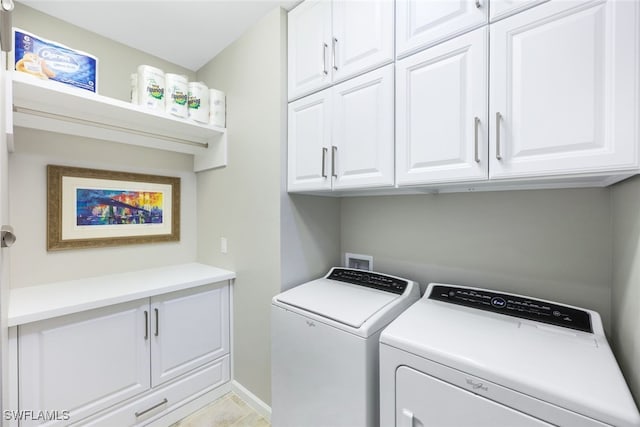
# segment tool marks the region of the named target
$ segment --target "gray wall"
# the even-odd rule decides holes
[[[130,74],[135,72],[138,66],[143,64],[155,66],[167,72],[176,73],[187,75],[191,79],[195,79],[195,73],[187,69],[119,43],[37,11],[17,2],[13,20],[13,25],[36,35],[91,54],[98,57],[98,92],[103,95],[126,101],[130,101]]]
[[[337,261],[339,250],[339,200],[308,197],[288,197],[282,175],[286,169],[286,50],[286,12],[276,8],[198,72],[197,77],[208,85],[224,91],[227,96],[227,127],[229,146],[229,162],[228,167],[198,174],[198,257],[200,261],[236,271],[237,277],[234,287],[234,378],[269,405],[271,400],[270,367],[270,299],[282,289],[322,274]],[[220,250],[220,237],[228,238],[228,254],[222,254]]]
[[[626,379],[634,395],[637,404],[640,408],[640,178],[638,176],[612,187],[613,241],[613,278],[612,301],[613,347]]]
[[[610,314],[611,251],[611,225],[608,189],[569,189],[568,190],[520,191],[380,197],[347,198],[342,201],[342,251],[374,255],[374,269],[417,280],[423,287],[433,281],[492,288],[572,304],[598,310],[607,326]]]

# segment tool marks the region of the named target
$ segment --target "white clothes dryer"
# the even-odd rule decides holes
[[[596,312],[527,297],[474,288],[431,283],[423,297],[388,326],[381,335],[380,361],[381,401],[381,426],[495,427],[564,426],[586,427],[595,426],[640,427],[640,415],[605,337],[600,317]]]
[[[325,277],[297,286],[274,297],[272,301],[272,423],[274,427],[365,427],[378,425],[379,405],[379,339],[382,329],[420,297],[418,283],[397,277],[367,271],[334,267]]]

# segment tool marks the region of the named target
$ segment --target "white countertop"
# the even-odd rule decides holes
[[[82,311],[120,303],[236,278],[234,272],[198,263],[185,264],[102,276],[13,289],[10,292],[8,316],[9,327]]]

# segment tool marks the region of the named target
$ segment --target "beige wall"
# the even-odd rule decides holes
[[[229,165],[225,168],[198,174],[198,260],[236,271],[237,277],[234,286],[234,378],[269,405],[271,400],[270,367],[270,299],[281,290],[325,273],[339,258],[339,200],[299,196],[290,197],[285,192],[286,126],[286,12],[276,8],[213,60],[198,71],[198,77],[210,86],[224,91],[227,96],[227,127],[229,146]],[[220,237],[228,238],[228,254],[220,253]]]
[[[103,95],[126,101],[130,101],[130,74],[135,72],[138,66],[143,64],[155,66],[167,72],[178,73],[186,75],[191,79],[195,79],[195,73],[187,69],[142,52],[78,27],[62,21],[21,4],[17,2],[13,19],[14,26],[48,39],[91,54],[98,57],[98,92]],[[117,21],[112,24],[117,25]]]
[[[586,307],[599,311],[607,326],[610,312],[611,255],[611,226],[608,189],[577,189],[571,190],[521,191],[381,197],[347,198],[342,200],[342,251],[374,255],[374,269],[415,279],[423,286],[433,281],[492,288]]]
[[[195,175],[192,170],[192,156],[118,144],[107,143],[70,136],[16,128],[16,149],[9,158],[10,202],[10,218],[19,238],[11,251],[11,284],[13,288],[93,276],[189,262],[193,262],[196,257],[196,188]],[[181,177],[181,238],[179,242],[160,243],[50,252],[46,251],[46,164],[54,164]]]
[[[637,403],[640,408],[640,177],[635,177],[612,187],[613,243],[613,274],[612,307],[613,345],[616,355]]]
[[[19,239],[11,252],[11,287],[18,287],[154,267],[195,261],[196,255],[196,183],[192,157],[181,154],[104,142],[45,132],[15,128],[16,151],[9,158],[10,202],[10,217]],[[46,251],[46,164],[56,164],[112,170],[148,173],[181,177],[182,200],[181,207],[181,241],[176,243],[125,246],[102,249],[92,249],[51,252]],[[38,35],[96,55],[99,59],[99,93],[128,101],[130,90],[129,74],[140,64],[155,65],[168,71],[179,72],[194,78],[194,73],[187,70],[41,13],[21,4],[16,4],[14,26],[30,31]]]
[[[282,70],[280,44],[282,16],[279,10],[274,10],[261,20],[238,40],[198,71],[198,78],[211,87],[223,90],[227,97],[228,167],[197,174],[198,201],[198,260],[233,270],[238,275],[234,285],[234,378],[265,402],[270,402],[270,327],[270,298],[279,291],[280,269],[280,214],[279,199],[280,191],[281,97],[280,74]],[[220,237],[228,238],[228,254],[221,254],[220,248]]]

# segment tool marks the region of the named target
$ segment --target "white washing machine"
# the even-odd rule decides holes
[[[605,337],[600,317],[596,312],[525,297],[482,289],[430,283],[424,296],[389,325],[381,335],[380,357],[381,405],[381,426],[495,427],[558,426],[640,426],[640,416]]]
[[[402,278],[354,269],[334,268],[325,277],[298,286],[274,297],[272,303],[272,423],[274,427],[362,427],[378,425],[379,405],[379,337],[382,329],[404,310],[419,299],[419,287],[417,283]]]

